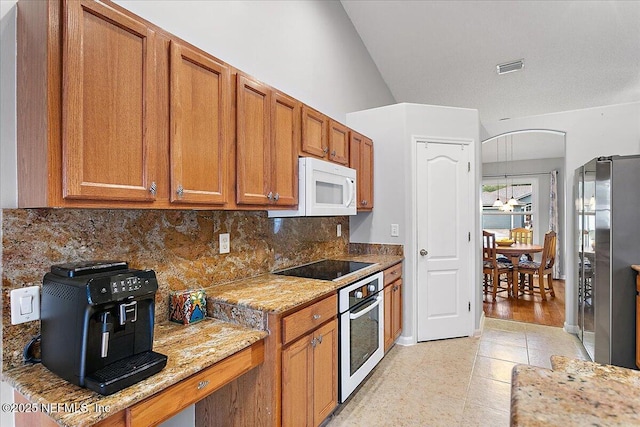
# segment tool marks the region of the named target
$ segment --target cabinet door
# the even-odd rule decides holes
[[[230,157],[230,74],[228,66],[188,47],[172,41],[171,46],[170,77],[170,142],[171,202],[194,203],[224,205],[229,199],[227,181],[231,172]]]
[[[349,155],[351,168],[356,169],[357,173],[357,207],[360,212],[373,209],[373,142],[368,138],[356,132],[350,131],[350,151]]]
[[[313,376],[313,348],[312,346],[313,334],[309,334],[304,336],[282,351],[282,425],[295,427],[308,425],[311,421]]]
[[[302,138],[301,151],[309,155],[320,158],[326,158],[329,150],[327,133],[328,123],[328,118],[322,114],[314,110],[307,106],[303,105],[302,110]]]
[[[313,354],[313,391],[312,395],[313,403],[313,426],[318,426],[334,410],[337,405],[337,386],[338,357],[337,353],[338,345],[338,337],[337,318],[333,320],[316,330],[314,334],[316,342]]]
[[[369,138],[363,137],[363,142],[360,153],[360,161],[358,173],[358,187],[360,192],[360,196],[358,200],[358,206],[359,210],[369,210],[373,209],[373,142]]]
[[[106,5],[87,1],[64,1],[62,64],[62,127],[63,197],[73,199],[151,201],[155,200],[156,146],[156,124],[152,98],[155,92],[154,33],[142,23]]]
[[[331,120],[329,130],[329,160],[345,165],[348,165],[349,161],[349,129],[345,126],[335,121]]]
[[[265,205],[271,202],[274,191],[271,184],[271,133],[270,129],[271,111],[271,89],[238,73],[237,78],[237,115],[236,119],[237,133],[237,204],[258,204]]]
[[[392,327],[391,331],[392,341],[395,341],[400,335],[402,331],[402,285],[403,283],[401,278],[391,285],[393,288],[393,293],[392,297],[393,301],[392,316]]]
[[[274,196],[278,205],[292,206],[298,204],[298,151],[300,143],[300,103],[294,99],[278,92],[274,92],[272,103],[272,157],[272,163],[271,174]]]
[[[385,352],[390,348],[394,341],[393,336],[393,322],[392,318],[393,302],[393,284],[384,287],[384,348]]]

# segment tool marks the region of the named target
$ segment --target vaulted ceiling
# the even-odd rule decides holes
[[[478,109],[482,122],[630,102],[640,101],[640,1],[426,1],[342,0],[342,4],[391,91],[397,101],[473,108]],[[501,75],[496,74],[496,64],[523,59],[526,65],[522,71]]]

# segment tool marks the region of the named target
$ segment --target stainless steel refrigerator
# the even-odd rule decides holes
[[[591,358],[596,362],[637,369],[635,362],[636,328],[635,273],[629,266],[640,263],[640,156],[614,156],[596,158],[576,170],[574,183],[577,263],[576,277],[578,285],[578,334]]]

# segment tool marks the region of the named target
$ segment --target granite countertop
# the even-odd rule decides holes
[[[166,367],[160,372],[119,392],[105,396],[69,383],[51,372],[41,364],[27,365],[3,372],[3,378],[29,401],[38,404],[71,404],[78,408],[87,409],[68,412],[61,406],[48,414],[57,422],[64,426],[86,426],[91,425],[136,403],[244,349],[267,336],[267,331],[254,330],[214,319],[208,318],[200,322],[186,326],[169,322],[155,325],[153,351],[169,356]],[[95,411],[96,405],[110,408],[108,413]]]
[[[575,426],[594,425],[624,426],[640,424],[640,407],[636,402],[636,397],[640,391],[640,372],[608,365],[603,365],[553,355],[551,359],[554,370],[526,365],[516,365],[512,372],[511,405],[511,426]]]
[[[270,273],[221,285],[217,285],[206,289],[208,304],[210,300],[215,303],[222,303],[234,306],[246,307],[255,310],[266,312],[282,313],[335,291],[340,288],[361,278],[385,269],[402,261],[403,256],[385,255],[346,255],[334,259],[365,262],[369,262],[374,264],[337,280],[331,281],[270,274]]]

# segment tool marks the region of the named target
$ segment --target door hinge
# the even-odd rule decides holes
[[[470,172],[470,162],[468,162],[468,172]]]
[[[471,304],[472,303],[468,302],[468,310],[470,313],[471,309]]]
[[[468,232],[468,240],[470,243],[471,239],[471,234],[472,233]]]

